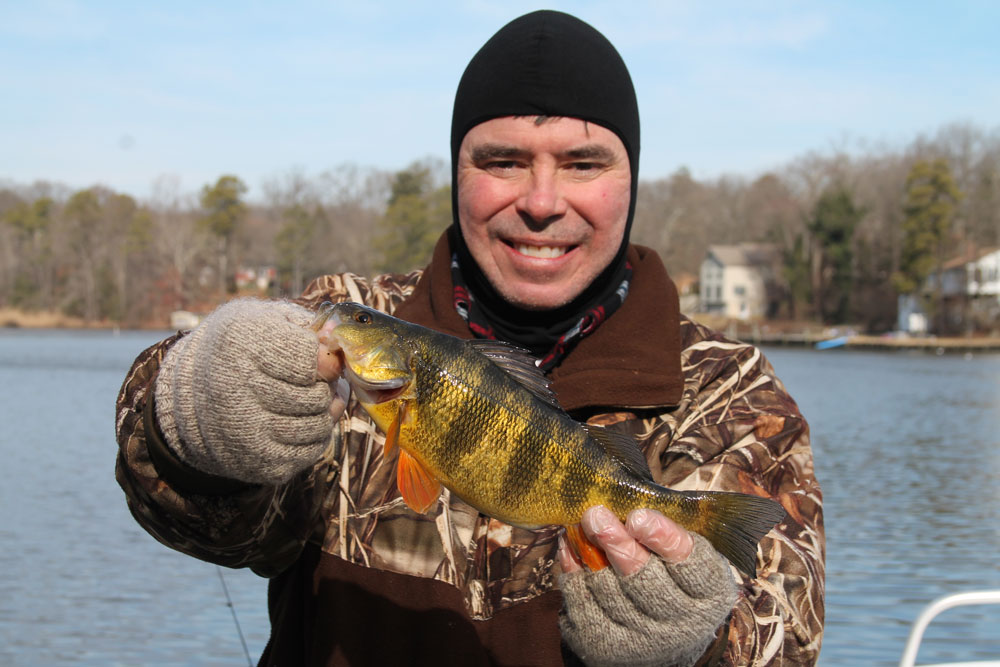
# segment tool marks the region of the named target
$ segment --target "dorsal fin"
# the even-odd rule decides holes
[[[600,426],[588,424],[581,424],[591,437],[604,448],[606,452],[630,471],[645,480],[653,482],[654,480],[647,461],[635,439],[630,436],[612,431]]]
[[[465,341],[469,346],[492,361],[533,394],[551,407],[563,411],[550,387],[550,382],[542,370],[537,367],[535,359],[530,352],[522,348],[502,341],[483,339],[473,339]]]

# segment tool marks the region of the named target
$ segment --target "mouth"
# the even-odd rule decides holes
[[[531,245],[520,242],[505,241],[506,244],[518,253],[527,257],[539,259],[557,259],[565,255],[576,247],[571,245],[567,246],[549,245]]]

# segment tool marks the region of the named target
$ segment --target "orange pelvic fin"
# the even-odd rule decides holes
[[[431,507],[438,498],[441,492],[441,484],[418,460],[404,450],[400,449],[397,467],[397,485],[406,504],[417,513],[423,514]]]
[[[597,571],[608,567],[610,564],[604,552],[587,538],[580,524],[574,524],[566,527],[566,533],[570,543],[582,562],[592,571]]]

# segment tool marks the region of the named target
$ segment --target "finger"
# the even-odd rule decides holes
[[[628,534],[670,563],[679,563],[687,559],[693,548],[693,538],[688,531],[656,510],[646,509],[639,509],[630,513],[627,519],[625,528]]]
[[[599,505],[588,509],[581,518],[581,525],[590,540],[596,545],[603,549],[614,570],[622,577],[638,572],[646,563],[650,552],[628,533],[620,520],[606,507]]]
[[[331,334],[336,325],[336,321],[332,318],[328,317],[318,329],[313,328],[318,338],[321,343],[333,347],[337,346]]]
[[[558,559],[563,573],[568,574],[578,571],[582,569],[582,564],[570,546],[564,535],[560,534],[558,538]]]
[[[321,342],[319,346],[318,356],[317,373],[318,378],[329,382],[333,382],[339,379],[343,372],[343,364],[340,349],[332,340],[329,342]]]
[[[267,411],[276,414],[294,416],[307,416],[327,413],[332,396],[332,388],[323,383],[311,383],[305,386],[289,383],[264,374],[253,374],[246,378],[246,385],[252,392],[259,405]]]
[[[346,409],[350,394],[350,390],[349,385],[345,379],[341,378],[334,382],[330,383],[332,396],[331,403],[329,407],[329,411],[334,420],[338,420],[343,414]]]
[[[268,433],[272,441],[286,445],[308,447],[328,443],[330,439],[333,425],[330,415],[325,412],[317,415],[303,416],[270,415],[267,425]]]

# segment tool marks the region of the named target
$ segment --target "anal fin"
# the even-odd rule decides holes
[[[566,525],[566,533],[571,545],[583,563],[592,571],[599,571],[611,565],[604,552],[587,538],[580,524]]]

